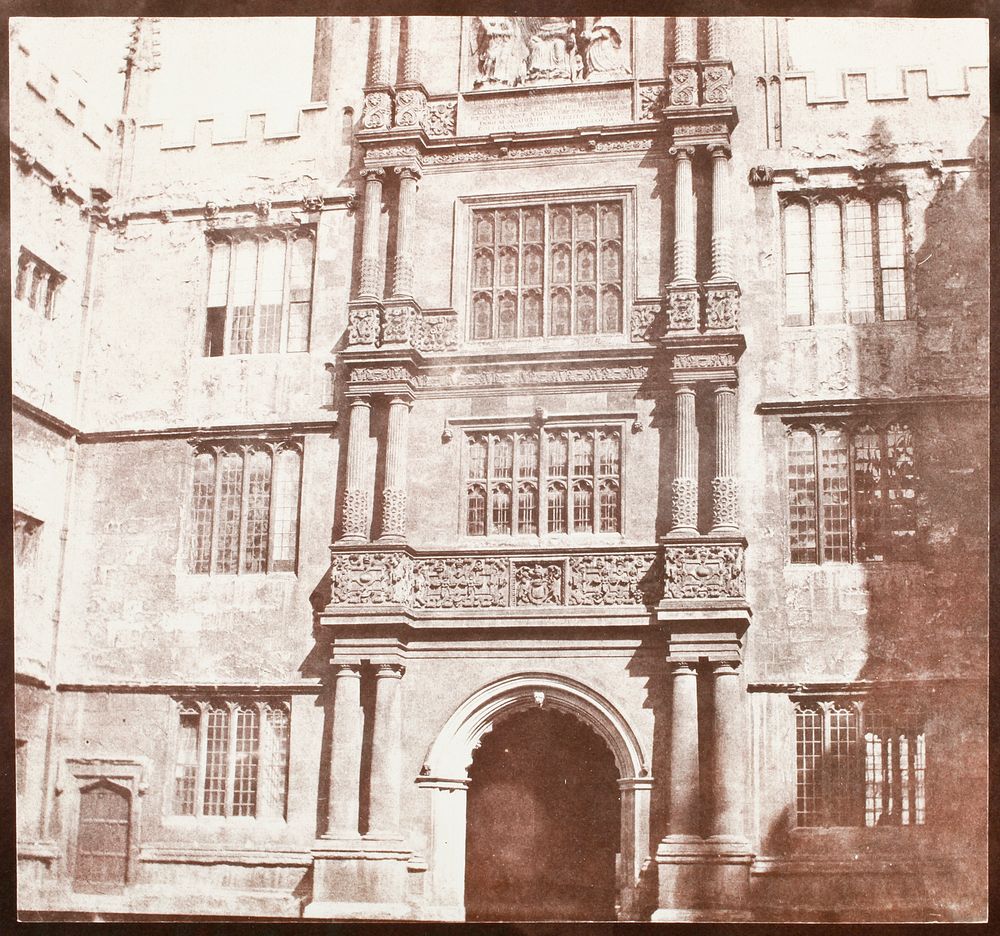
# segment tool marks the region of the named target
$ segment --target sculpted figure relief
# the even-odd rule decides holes
[[[478,75],[474,82],[474,88],[513,87],[523,79],[527,50],[522,40],[520,27],[513,17],[480,17],[478,21],[477,56]]]
[[[585,77],[589,80],[605,80],[618,77],[625,77],[632,74],[625,61],[622,39],[617,29],[602,17],[598,17],[590,27],[582,32],[581,37],[587,41],[585,57]]]
[[[527,67],[527,81],[579,78],[579,57],[576,51],[576,41],[574,24],[570,21],[559,17],[548,17],[543,20],[529,40],[529,53]]]

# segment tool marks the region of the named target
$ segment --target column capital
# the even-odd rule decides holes
[[[734,394],[737,392],[737,381],[735,376],[725,376],[717,381],[713,381],[714,387],[713,391],[717,396],[725,393]]]
[[[697,667],[695,661],[685,660],[666,660],[667,664],[673,676],[690,675],[697,675]]]
[[[361,674],[361,668],[360,663],[335,662],[331,661],[330,668],[332,675],[336,678],[346,677],[353,678],[360,678]]]
[[[351,408],[364,406],[370,409],[372,405],[372,394],[364,394],[352,395],[350,399],[350,406]]]
[[[738,676],[741,663],[739,660],[718,660],[711,661],[712,673],[716,676]]]
[[[707,145],[708,152],[715,158],[722,159],[729,159],[731,156],[731,147],[729,143],[723,142],[714,142]]]
[[[390,407],[402,405],[411,410],[414,403],[414,398],[413,394],[407,391],[394,391],[386,395],[387,400]]]
[[[385,175],[385,169],[382,167],[363,167],[360,171],[360,175],[367,181],[382,181]]]
[[[695,395],[696,393],[694,382],[689,380],[684,382],[679,382],[673,385],[675,395],[678,396],[685,394]]]
[[[402,180],[405,179],[419,180],[422,175],[421,170],[415,166],[397,166],[393,168],[394,173]]]
[[[405,672],[405,665],[398,663],[381,663],[376,665],[375,673],[376,679],[390,678],[401,679]]]
[[[678,159],[690,159],[694,156],[695,148],[693,145],[676,145],[670,147],[668,151],[670,155],[674,156]]]

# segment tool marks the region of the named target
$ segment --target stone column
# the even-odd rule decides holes
[[[375,33],[373,53],[370,66],[368,85],[384,86],[390,84],[391,64],[392,16],[378,16],[371,18],[372,28]]]
[[[743,803],[746,792],[744,697],[739,678],[738,661],[717,662],[713,667],[713,690],[714,712],[711,736],[713,748],[713,772],[714,776],[710,833],[713,838],[742,842],[745,836]]]
[[[408,419],[411,401],[407,396],[398,395],[391,398],[389,404],[385,473],[384,478],[382,526],[381,541],[404,541],[406,536]]]
[[[672,662],[672,690],[670,752],[670,774],[668,832],[670,838],[695,839],[699,834],[700,789],[697,692],[697,674],[693,662]]]
[[[421,79],[421,73],[420,62],[421,52],[417,38],[417,25],[420,17],[410,16],[402,17],[400,34],[405,38],[402,60],[402,74],[401,83],[419,83]]]
[[[399,177],[399,193],[394,282],[393,291],[395,297],[412,297],[414,268],[413,251],[413,225],[415,221],[417,181],[420,177],[420,171],[412,167],[396,167],[395,172]]]
[[[674,478],[672,482],[672,533],[697,534],[698,504],[698,439],[695,415],[695,388],[683,383],[675,388],[676,413],[675,428],[676,438]]]
[[[367,479],[366,467],[368,460],[368,442],[370,430],[371,404],[369,397],[358,397],[351,400],[348,443],[345,499],[344,506],[343,531],[340,542],[347,543],[362,543],[369,539],[369,521]]]
[[[723,23],[719,17],[709,17],[707,26],[708,40],[708,55],[709,59],[725,59],[725,49],[723,29]]]
[[[374,718],[371,761],[368,836],[374,838],[395,839],[400,837],[400,789],[402,762],[401,742],[402,727],[400,691],[404,667],[399,664],[379,664],[376,671]]]
[[[675,42],[674,57],[676,62],[693,62],[697,59],[696,34],[696,19],[692,17],[675,17]]]
[[[739,527],[738,494],[738,478],[736,461],[737,443],[737,411],[736,388],[733,384],[722,384],[715,389],[716,411],[716,474],[712,481],[713,493],[713,521],[712,532],[736,532]]]
[[[334,691],[333,709],[330,736],[330,771],[327,827],[325,838],[351,838],[359,836],[359,792],[361,761],[362,731],[360,696],[360,666],[356,664],[334,664],[332,668]]]
[[[729,147],[723,144],[712,144],[708,148],[712,158],[713,171],[712,210],[712,281],[733,282],[728,212]]]
[[[380,279],[380,250],[382,183],[385,171],[381,168],[365,168],[360,172],[365,179],[365,207],[362,250],[360,296],[378,298],[381,292]]]
[[[692,159],[695,148],[688,146],[671,147],[669,151],[675,158],[674,243],[674,285],[691,284],[696,283],[695,276],[694,198],[693,192]]]

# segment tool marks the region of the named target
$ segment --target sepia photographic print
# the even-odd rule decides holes
[[[756,16],[453,16],[11,19],[9,31],[14,638],[17,907],[21,920],[867,922],[984,921],[987,913],[987,645],[989,322],[988,52],[986,20]]]

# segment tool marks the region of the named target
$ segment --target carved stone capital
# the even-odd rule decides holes
[[[359,174],[367,181],[377,181],[381,183],[385,176],[385,169],[381,167],[374,167],[368,166],[361,169]]]
[[[361,667],[359,663],[332,662],[330,666],[331,672],[335,679],[344,678],[361,678]]]
[[[394,172],[401,180],[406,179],[419,180],[422,174],[419,168],[415,166],[396,166],[393,170]]]
[[[375,670],[375,677],[378,679],[401,679],[405,673],[405,665],[398,663],[381,663],[376,665]]]
[[[718,677],[739,676],[740,660],[721,660],[712,662],[712,672],[714,676]]]
[[[707,145],[707,150],[713,158],[728,159],[731,157],[731,146],[727,143],[715,142]]]
[[[689,159],[693,158],[696,148],[692,145],[678,145],[676,146],[672,146],[668,149],[668,153],[678,159]]]
[[[667,664],[673,677],[690,676],[697,676],[697,666],[694,661],[680,660],[667,660]]]

